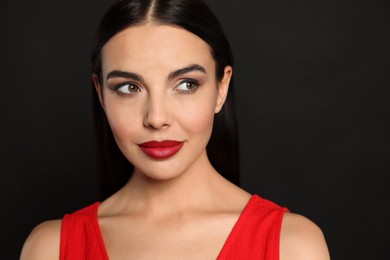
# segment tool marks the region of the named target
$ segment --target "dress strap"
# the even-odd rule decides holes
[[[108,258],[100,233],[98,222],[98,208],[100,203],[98,202],[71,214],[65,214],[62,221],[61,231],[60,254],[60,260],[108,260]]]
[[[270,260],[279,260],[279,253],[280,235],[282,220],[285,212],[288,212],[288,209],[280,206],[268,200],[262,198],[257,195],[253,195],[247,205],[242,212],[218,257],[219,260],[226,259],[247,259]]]

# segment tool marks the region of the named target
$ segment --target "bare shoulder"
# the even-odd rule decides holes
[[[303,216],[292,213],[286,213],[283,219],[280,242],[280,260],[294,260],[296,259],[303,260],[307,259],[326,260],[330,259],[328,248],[322,231],[315,223]]]
[[[29,260],[48,259],[46,260],[54,259],[59,260],[60,233],[61,235],[61,220],[49,220],[51,221],[46,221],[40,224],[34,228],[27,238],[25,242],[21,253],[20,260]]]

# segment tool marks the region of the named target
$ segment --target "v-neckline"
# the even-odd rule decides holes
[[[245,217],[245,216],[249,210],[250,206],[257,196],[256,194],[252,195],[251,196],[241,212],[225,241],[223,246],[216,259],[220,259],[220,257],[229,246],[230,242],[231,241],[233,237],[235,237],[237,233],[239,233],[240,226],[242,226],[241,223]],[[101,202],[96,202],[94,206],[94,210],[93,225],[97,240],[104,258],[105,260],[109,260],[109,258],[106,246],[103,237],[98,219],[98,211],[100,203]]]
[[[258,196],[256,195],[252,195],[246,204],[241,212],[229,234],[226,239],[224,244],[216,259],[220,259],[220,257],[229,246],[232,240],[239,232],[240,227],[242,226],[241,223],[245,218],[245,217],[248,213],[250,207],[253,203],[252,201]]]

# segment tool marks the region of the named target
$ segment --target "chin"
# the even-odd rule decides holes
[[[170,180],[175,179],[183,175],[186,171],[186,167],[184,167],[183,163],[176,162],[172,162],[170,159],[166,161],[162,161],[148,162],[140,163],[140,165],[134,164],[135,169],[134,173],[145,177],[146,179],[158,181],[166,181]]]
[[[163,182],[173,180],[183,175],[183,173],[182,172],[172,171],[157,171],[159,172],[153,171],[141,171],[137,169],[135,171],[140,175],[144,177],[147,180],[153,182]]]

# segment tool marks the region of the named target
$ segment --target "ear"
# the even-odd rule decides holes
[[[224,70],[224,75],[222,79],[218,84],[218,95],[215,109],[215,113],[219,113],[222,108],[224,104],[228,93],[230,81],[232,76],[233,70],[231,66],[226,66]]]
[[[99,77],[94,73],[93,72],[92,77],[93,83],[99,99],[101,105],[104,111],[105,107],[104,104],[103,91],[102,87],[99,82]]]

